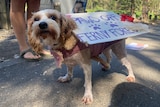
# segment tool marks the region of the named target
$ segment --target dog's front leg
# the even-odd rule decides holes
[[[67,66],[67,74],[64,76],[60,76],[58,79],[59,82],[67,82],[71,81],[71,80],[73,76],[73,66]]]
[[[93,102],[92,88],[91,75],[92,77],[91,63],[87,63],[89,64],[82,64],[82,66],[84,73],[85,77],[85,81],[84,85],[85,89],[84,95],[82,99],[82,102],[86,104],[89,104]]]

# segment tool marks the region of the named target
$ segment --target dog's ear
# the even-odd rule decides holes
[[[61,15],[60,22],[61,26],[60,24],[61,28],[61,34],[60,34],[64,44],[64,48],[67,50],[69,50],[73,48],[77,42],[77,37],[76,37],[74,32],[72,31],[74,30],[78,27],[77,26],[75,22],[72,18],[64,16],[65,15]]]
[[[43,47],[40,39],[38,35],[37,34],[36,36],[34,31],[33,33],[32,26],[34,20],[31,18],[28,22],[28,27],[27,25],[28,29],[28,41],[33,51],[35,51],[35,53],[40,54],[38,53],[42,53],[43,49],[41,48]]]
[[[73,19],[62,14],[60,16],[60,24],[62,33],[66,33],[65,34],[69,32],[70,31],[74,30],[78,27],[77,26],[74,20]]]

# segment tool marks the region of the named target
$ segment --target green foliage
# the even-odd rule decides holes
[[[152,14],[153,16],[156,15],[160,15],[160,4],[159,0],[88,0],[87,6],[86,9],[88,12],[100,11],[104,11],[108,10],[109,11],[113,11],[120,14],[126,14],[131,15],[135,14],[137,18],[138,17],[147,17],[144,15],[148,14],[146,15],[148,16]]]

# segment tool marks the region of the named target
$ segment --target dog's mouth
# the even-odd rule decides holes
[[[58,46],[58,43],[54,43],[53,46]]]
[[[41,30],[40,33],[43,34],[50,34],[50,31],[48,30]]]
[[[51,38],[55,40],[57,37],[57,32],[54,30],[48,29],[44,29],[46,30],[39,30],[39,32],[40,36],[44,39],[48,37],[47,36],[53,37]]]

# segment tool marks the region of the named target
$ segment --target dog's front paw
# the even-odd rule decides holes
[[[85,95],[84,95],[82,99],[82,103],[87,104],[91,104],[93,102],[93,98],[92,94],[87,94]]]
[[[67,74],[64,76],[60,76],[58,79],[59,82],[68,82],[72,80],[72,77]]]
[[[135,76],[128,75],[126,79],[127,79],[128,82],[135,82]]]

